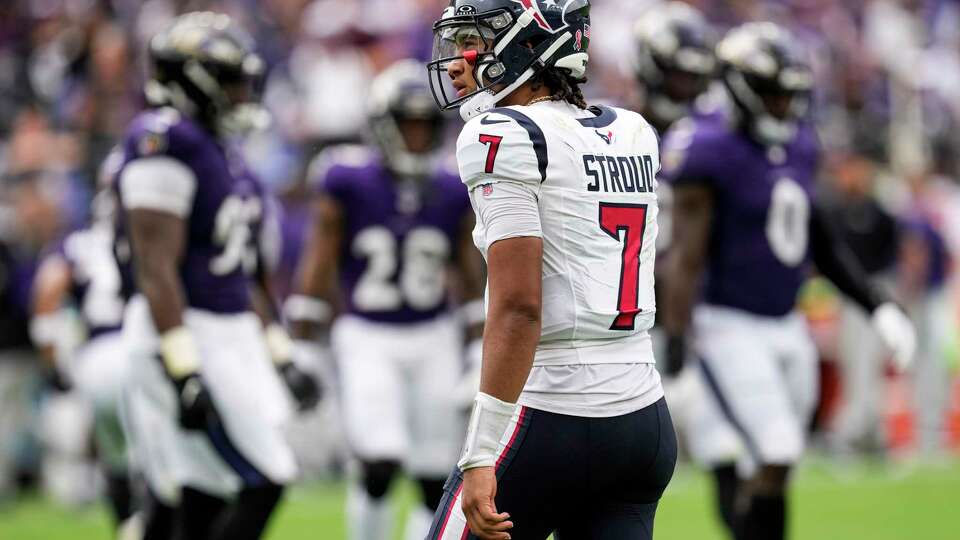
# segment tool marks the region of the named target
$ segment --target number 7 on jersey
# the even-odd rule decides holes
[[[599,207],[599,223],[602,230],[617,241],[621,240],[620,232],[623,231],[620,279],[617,303],[618,314],[611,325],[610,330],[634,330],[636,316],[640,311],[638,303],[640,256],[646,224],[647,204],[611,203],[600,202]]]

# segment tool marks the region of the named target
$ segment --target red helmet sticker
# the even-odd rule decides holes
[[[534,19],[540,27],[549,32],[553,33],[554,29],[547,23],[535,0],[512,0],[519,3],[527,10],[532,9]]]

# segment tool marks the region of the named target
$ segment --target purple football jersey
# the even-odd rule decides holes
[[[341,291],[346,311],[374,321],[398,323],[410,323],[431,319],[448,308],[447,268],[455,255],[464,217],[471,211],[466,189],[455,174],[443,170],[420,182],[401,182],[388,171],[376,153],[357,147],[332,151],[334,155],[317,180],[320,191],[334,198],[342,206],[345,225],[339,272]]]
[[[766,148],[733,129],[724,115],[714,114],[681,121],[669,132],[664,142],[663,179],[674,186],[686,183],[699,183],[709,187],[713,195],[713,219],[711,225],[703,298],[708,303],[727,306],[766,316],[782,316],[794,308],[799,287],[808,275],[809,258],[808,241],[810,209],[818,163],[818,143],[812,129],[805,125],[801,127],[793,141],[784,147]]]
[[[128,129],[123,142],[124,167],[136,159],[158,155],[171,157],[185,164],[193,173],[198,182],[187,221],[187,242],[180,272],[188,306],[220,313],[236,313],[249,309],[248,277],[256,268],[258,257],[257,247],[264,210],[261,185],[253,176],[236,149],[215,137],[197,123],[169,108],[145,111],[134,119]]]

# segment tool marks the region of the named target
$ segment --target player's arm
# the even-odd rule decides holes
[[[160,337],[160,356],[165,370],[177,389],[181,424],[187,429],[201,429],[217,414],[199,375],[200,353],[191,331],[184,324],[183,315],[186,302],[179,269],[186,248],[187,220],[193,201],[197,180],[193,172],[180,161],[168,156],[153,156],[132,161],[124,168],[120,178],[121,196],[126,214],[135,271],[134,277],[137,288],[147,301],[154,325]]]
[[[475,398],[459,467],[463,472],[462,507],[471,530],[499,536],[514,525],[506,512],[498,512],[495,502],[496,482],[493,467],[496,461],[499,442],[517,408],[516,402],[531,370],[541,331],[542,262],[543,250],[539,206],[541,177],[539,160],[527,131],[506,116],[490,113],[467,124],[461,132],[457,146],[457,158],[461,178],[468,188],[476,217],[478,245],[485,249],[487,258],[487,315],[483,336],[480,390]]]
[[[53,387],[62,390],[68,388],[58,369],[56,359],[56,341],[64,330],[65,315],[64,308],[72,283],[72,270],[65,258],[59,253],[51,253],[42,261],[34,278],[32,289],[32,317],[30,323],[30,333],[32,341],[39,350],[44,364],[44,371]]]
[[[819,272],[830,281],[846,296],[862,307],[867,313],[871,314],[872,324],[884,342],[893,353],[896,364],[901,370],[907,368],[912,361],[916,346],[916,338],[913,326],[904,312],[890,299],[885,297],[872,287],[869,276],[857,260],[853,253],[832,227],[825,211],[820,205],[813,203],[811,210],[811,216],[809,222],[809,235],[812,259]]]
[[[128,212],[131,246],[135,262],[135,278],[137,287],[147,300],[155,327],[162,336],[183,328],[183,313],[185,305],[185,297],[179,274],[179,266],[184,252],[186,233],[186,222],[184,218],[162,211],[138,207]],[[172,361],[166,366],[171,376],[178,377],[196,370],[199,365],[185,357],[183,362]]]
[[[298,265],[296,284],[296,293],[289,298],[283,308],[291,329],[291,334],[295,340],[315,340],[318,336],[327,334],[332,317],[336,288],[336,280],[343,235],[343,211],[341,205],[334,197],[324,193],[319,195],[313,203],[312,212],[312,222],[305,248]]]
[[[678,373],[682,367],[685,354],[684,339],[689,323],[693,307],[699,293],[701,277],[707,260],[710,229],[713,213],[713,195],[710,187],[704,183],[690,183],[677,184],[673,191],[673,217],[672,242],[666,262],[667,271],[662,274],[667,277],[664,288],[665,303],[671,307],[665,312],[664,322],[668,337],[667,372],[672,375]]]
[[[282,317],[273,292],[271,265],[264,257],[261,250],[258,260],[257,269],[253,277],[250,289],[253,306],[264,327],[264,335],[271,359],[301,411],[313,408],[318,402],[321,396],[319,386],[314,378],[302,370],[295,360],[296,348],[282,322]]]
[[[518,237],[496,241],[488,250],[489,307],[483,342],[483,359],[480,388],[480,392],[506,403],[516,403],[531,369],[541,329],[542,273],[542,239],[537,237]]]
[[[541,302],[542,236],[539,208],[540,187],[542,180],[538,158],[531,144],[530,134],[509,117],[491,113],[466,124],[458,139],[457,156],[460,175],[469,192],[478,230],[478,237],[486,248],[487,262],[487,314],[483,334],[483,352],[480,392],[475,400],[474,413],[489,406],[494,410],[511,413],[529,374],[540,333]],[[469,438],[460,469],[482,466],[492,458],[484,452],[470,458],[474,449]]]

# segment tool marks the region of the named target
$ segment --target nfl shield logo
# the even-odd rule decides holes
[[[493,192],[493,184],[484,184],[481,186],[482,194],[485,197],[489,197]]]

